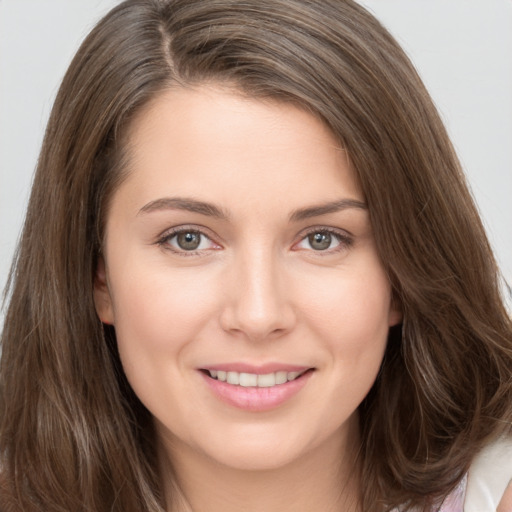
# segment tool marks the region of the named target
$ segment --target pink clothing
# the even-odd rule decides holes
[[[438,510],[438,512],[463,512],[464,508],[464,504],[466,491],[467,479],[467,474],[459,483],[455,489],[446,497],[441,506]]]
[[[455,488],[443,501],[440,507],[434,507],[431,512],[464,512],[464,505],[467,483],[467,474],[464,477]],[[417,512],[417,508],[412,509],[408,508],[399,507],[392,510],[392,512]]]
[[[503,437],[487,445],[474,459],[468,472],[451,493],[447,496],[439,507],[433,508],[431,512],[495,512],[508,486],[512,489],[512,437]],[[392,512],[418,512],[402,507],[398,507]],[[510,507],[507,511],[512,512]]]

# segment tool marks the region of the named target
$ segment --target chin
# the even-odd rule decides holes
[[[271,471],[286,467],[314,452],[327,443],[332,446],[331,441],[338,437],[335,432],[330,434],[326,432],[313,432],[308,429],[291,431],[294,426],[293,422],[288,423],[277,428],[262,424],[242,425],[234,425],[226,435],[210,435],[208,444],[196,445],[196,448],[209,458],[214,460],[219,464],[227,468],[245,471]]]
[[[224,450],[220,453],[209,453],[210,457],[214,458],[217,463],[227,468],[240,471],[259,472],[278,470],[291,464],[301,456],[301,450],[287,450],[281,449],[275,444],[262,446],[262,442],[252,444],[250,443],[242,445],[232,445],[228,450]]]

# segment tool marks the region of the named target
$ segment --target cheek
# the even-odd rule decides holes
[[[326,352],[330,354],[330,364],[334,370],[333,374],[343,380],[347,379],[351,381],[350,386],[359,388],[363,394],[368,390],[377,375],[386,347],[389,329],[391,308],[391,290],[388,280],[379,265],[364,265],[360,271],[340,272],[330,276],[307,283],[303,290],[302,300],[310,327]],[[308,293],[308,289],[317,291]]]
[[[186,384],[188,355],[194,350],[194,342],[201,338],[215,316],[215,310],[218,305],[218,283],[196,275],[192,280],[189,272],[175,272],[153,265],[142,268],[132,264],[128,272],[118,272],[113,278],[117,285],[113,299],[117,344],[122,365],[127,378],[136,395],[153,414],[167,418],[167,423],[177,426],[166,416],[179,410],[183,416],[183,398],[191,407],[195,400]]]
[[[345,274],[341,272],[337,278],[327,277],[326,282],[314,281],[316,293],[307,293],[308,297],[304,297],[305,308],[311,321],[315,323],[317,328],[329,333],[329,339],[338,337],[342,340],[352,340],[357,346],[365,340],[369,341],[379,337],[379,333],[387,332],[390,324],[391,304],[391,291],[389,283],[382,272],[374,272],[350,273]],[[309,290],[313,286],[307,286]]]
[[[211,320],[218,305],[218,283],[211,277],[198,275],[192,271],[176,271],[152,265],[142,268],[127,264],[130,270],[126,272],[119,271],[117,276],[113,276],[115,294],[113,298],[115,326],[120,352],[139,352],[157,358],[164,353],[179,351],[196,337],[199,331]]]

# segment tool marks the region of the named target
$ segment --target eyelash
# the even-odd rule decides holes
[[[339,243],[335,248],[331,249],[320,250],[308,249],[312,252],[320,256],[334,254],[350,248],[353,244],[353,237],[345,231],[337,230],[332,228],[318,227],[312,227],[302,234],[298,242],[294,243],[292,247],[295,247],[306,239],[311,235],[316,234],[329,235],[336,239]],[[181,226],[168,231],[159,238],[156,243],[161,247],[178,255],[186,257],[193,256],[205,256],[205,249],[187,251],[183,249],[178,249],[171,246],[169,242],[175,237],[181,234],[188,233],[192,233],[207,238],[213,244],[220,246],[213,241],[211,236],[204,231],[204,228],[200,228],[191,226]],[[207,249],[207,251],[212,250],[218,250],[215,248],[213,249]],[[300,248],[292,250],[301,250]]]
[[[157,245],[180,256],[188,257],[191,256],[205,256],[205,249],[197,250],[192,250],[188,251],[183,249],[178,249],[171,246],[169,242],[175,237],[181,234],[192,233],[206,238],[213,244],[218,245],[213,241],[211,236],[205,232],[204,228],[201,228],[193,226],[180,226],[164,233],[157,241]]]
[[[329,235],[336,239],[339,243],[335,248],[323,250],[315,250],[311,248],[310,251],[319,256],[325,256],[338,253],[351,247],[354,241],[352,236],[346,232],[332,228],[318,227],[311,227],[301,236],[300,241],[293,245],[295,246],[307,239],[311,235],[316,234]]]

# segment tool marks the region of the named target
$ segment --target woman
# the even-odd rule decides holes
[[[208,511],[225,510],[460,510],[475,457],[506,446],[512,415],[512,328],[500,296],[496,265],[446,132],[417,74],[394,40],[371,15],[351,1],[128,0],[108,14],[85,40],[62,83],[48,126],[11,284],[11,297],[2,338],[1,397],[2,510]]]

